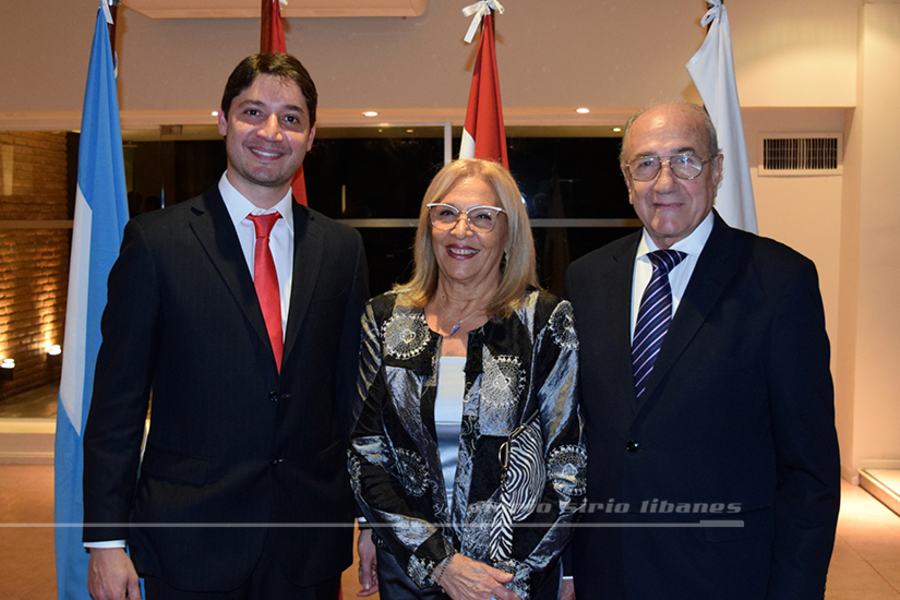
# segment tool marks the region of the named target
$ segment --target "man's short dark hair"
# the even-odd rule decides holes
[[[288,54],[268,53],[248,56],[232,72],[226,84],[221,103],[222,115],[227,119],[232,100],[253,83],[258,75],[270,75],[296,83],[305,99],[311,127],[316,123],[317,92],[314,83],[308,72],[299,60]]]

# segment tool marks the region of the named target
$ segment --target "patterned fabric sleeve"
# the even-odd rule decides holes
[[[533,351],[531,387],[526,412],[530,413],[536,405],[539,409],[539,435],[543,442],[543,457],[546,482],[539,502],[530,516],[522,520],[514,536],[512,554],[526,557],[515,565],[515,578],[511,588],[525,599],[542,584],[548,574],[547,569],[559,556],[571,537],[573,530],[570,525],[585,502],[586,486],[586,451],[582,424],[577,403],[578,343],[571,304],[551,298],[552,311],[535,336]],[[536,311],[545,315],[547,295],[543,294]],[[536,314],[535,318],[539,327],[542,315]]]
[[[352,487],[362,512],[415,583],[423,588],[433,584],[430,575],[440,561],[455,551],[451,541],[445,538],[440,527],[432,523],[428,483],[417,473],[425,467],[417,462],[418,456],[394,447],[385,432],[384,413],[392,408],[383,362],[383,339],[380,327],[393,305],[383,296],[368,302],[362,320],[359,390],[364,401],[360,415],[351,437],[349,453],[349,466]]]

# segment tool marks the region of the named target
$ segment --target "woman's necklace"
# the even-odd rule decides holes
[[[460,328],[462,323],[479,312],[480,312],[484,309],[480,307],[466,316],[460,319],[457,319],[447,311],[440,300],[438,299],[438,303],[444,312],[448,317],[456,323],[452,328],[448,336],[448,337],[452,337]]]

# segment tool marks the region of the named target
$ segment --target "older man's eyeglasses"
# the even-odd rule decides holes
[[[454,228],[461,216],[465,215],[468,227],[480,233],[487,233],[493,230],[502,213],[507,212],[501,208],[489,206],[475,206],[463,212],[451,205],[440,203],[429,203],[430,217],[432,225],[439,230],[450,230]]]
[[[693,154],[678,154],[667,156],[645,156],[637,157],[625,165],[630,175],[636,181],[652,181],[658,176],[663,164],[668,164],[674,176],[684,180],[692,180],[696,178],[702,173],[704,165],[713,159],[704,160]]]

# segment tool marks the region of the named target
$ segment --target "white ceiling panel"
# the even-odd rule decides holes
[[[288,5],[282,7],[282,17],[417,17],[423,14],[427,6],[428,0],[289,0]],[[123,0],[123,4],[130,9],[152,18],[259,18],[261,10],[261,0]]]

